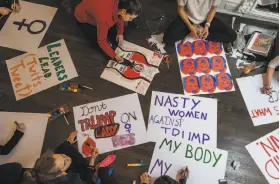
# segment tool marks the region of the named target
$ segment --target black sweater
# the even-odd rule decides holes
[[[14,134],[10,140],[3,146],[0,145],[0,155],[5,155],[9,154],[11,150],[15,147],[22,137],[23,135],[23,133],[17,130],[14,133]]]

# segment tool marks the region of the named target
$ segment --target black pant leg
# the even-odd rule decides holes
[[[212,41],[226,43],[232,43],[236,40],[237,36],[237,34],[231,27],[220,20],[219,18],[215,17],[214,18],[211,23],[211,25],[209,29],[209,34],[207,38],[207,40]]]
[[[85,23],[81,23],[77,21],[77,23],[83,33],[83,34],[86,38],[87,39],[90,41],[91,45],[95,47],[98,46],[97,39],[97,28],[96,26]]]
[[[21,164],[17,163],[8,163],[6,164],[0,165],[0,183],[3,184],[18,184],[20,183],[22,167]]]
[[[114,175],[114,171],[112,174],[112,175],[109,176],[108,172],[109,168],[107,167],[103,168],[99,168],[98,172],[98,176],[99,176],[102,183],[105,184],[118,184],[118,183]]]
[[[164,34],[163,40],[165,44],[169,45],[173,45],[176,42],[182,39],[190,33],[190,31],[187,26],[179,16],[169,25]]]
[[[113,50],[114,49],[118,46],[118,42],[116,41],[117,33],[117,28],[115,24],[114,26],[110,28],[108,32],[108,36],[107,37],[112,45]]]

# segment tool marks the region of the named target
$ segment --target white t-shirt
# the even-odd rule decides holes
[[[216,7],[220,4],[221,0],[178,0],[178,5],[184,7],[189,16],[189,19],[195,24],[199,24],[206,20],[209,12],[212,7]]]

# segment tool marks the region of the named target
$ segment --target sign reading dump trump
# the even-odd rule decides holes
[[[42,5],[28,2],[24,1],[20,1],[21,9],[20,13],[11,13],[0,33],[0,46],[6,47],[18,50],[29,52],[36,52],[48,28],[51,23],[53,18],[55,15],[57,8]]]
[[[16,98],[16,100],[22,99],[44,90],[60,83],[78,76],[76,70],[69,53],[64,40],[62,40],[49,44],[43,47],[39,48],[36,54],[31,53],[27,53],[16,57],[6,61],[7,66],[10,77]]]
[[[190,171],[190,176],[187,183],[194,184],[217,184],[219,180],[224,178],[226,168],[228,152],[223,150],[218,149],[209,147],[191,142],[184,139],[174,137],[161,134],[158,138],[150,164],[149,171],[149,175],[153,177],[158,177],[164,175],[168,175],[174,179],[176,179],[176,177],[178,170],[184,168],[188,167]]]
[[[148,122],[148,126],[147,141],[156,141],[160,132],[161,132],[174,137],[179,137],[186,140],[200,144],[204,144],[215,148],[217,145],[217,99],[212,99],[200,97],[183,95],[177,94],[166,93],[153,91],[151,101],[150,112]]]

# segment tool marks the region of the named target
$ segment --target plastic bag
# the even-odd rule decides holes
[[[239,32],[238,30],[237,34],[237,37],[234,43],[233,42],[233,47],[238,50],[241,50],[245,48],[246,44],[246,42],[243,32]]]

